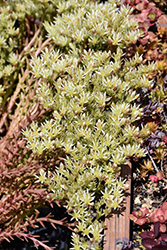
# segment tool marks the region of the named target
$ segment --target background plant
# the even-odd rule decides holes
[[[40,52],[49,41],[45,37],[45,30],[41,22],[45,19],[50,20],[56,13],[56,7],[51,2],[29,1],[16,1],[4,1],[0,8],[0,17],[1,21],[0,26],[1,37],[0,42],[0,50],[1,54],[0,65],[0,101],[1,105],[0,112],[0,134],[1,138],[7,133],[11,124],[14,113],[17,105],[20,105],[20,114],[22,111],[22,105],[24,107],[23,98],[27,93],[27,89],[35,87],[34,83],[35,83],[30,74],[29,60],[34,53],[39,54]],[[27,105],[28,107],[33,106],[32,99]],[[22,114],[22,119],[28,109]],[[28,84],[29,88],[26,88]]]
[[[165,250],[167,246],[167,233],[163,231],[162,233],[161,229],[160,222],[155,222],[153,226],[153,230],[150,231],[146,231],[139,234],[142,240],[141,239],[141,244],[146,248],[144,249],[151,250]]]
[[[25,141],[22,137],[21,130],[30,124],[34,120],[45,115],[47,111],[41,107],[35,93],[37,85],[31,72],[30,67],[30,58],[34,55],[38,55],[45,46],[49,44],[49,40],[45,36],[46,32],[41,22],[45,19],[50,20],[56,13],[56,6],[50,2],[30,1],[3,1],[0,10],[0,21],[1,42],[0,49],[1,53],[0,66],[1,102],[0,115],[0,170],[1,174],[0,181],[1,185],[0,194],[0,206],[1,210],[0,231],[0,243],[5,240],[12,240],[14,236],[26,239],[31,239],[36,246],[41,245],[46,249],[52,249],[35,238],[37,237],[32,235],[27,231],[29,226],[37,227],[36,223],[39,222],[43,225],[42,221],[49,221],[52,223],[65,224],[60,221],[55,221],[48,217],[42,218],[37,218],[38,213],[37,208],[42,207],[47,201],[50,205],[52,200],[46,191],[45,187],[37,183],[34,175],[39,173],[42,164],[44,169],[48,163],[50,167],[54,163],[59,160],[57,155],[51,156],[47,155],[47,164],[46,162],[46,156],[41,158],[33,156],[32,151],[25,148]]]
[[[115,242],[117,246],[118,247],[122,249],[120,250],[134,250],[133,244],[132,241],[130,241],[126,238],[124,236],[122,241],[120,238],[116,239],[116,242]]]

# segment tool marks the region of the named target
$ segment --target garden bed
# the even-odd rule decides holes
[[[115,244],[115,239],[126,237],[134,242],[135,250],[144,249],[139,245],[138,234],[143,230],[149,230],[151,225],[145,224],[140,226],[130,222],[129,214],[145,205],[149,210],[159,208],[166,199],[166,167],[167,121],[166,117],[167,87],[167,65],[166,61],[167,29],[166,3],[157,1],[124,0],[121,4],[130,4],[133,9],[131,13],[131,18],[137,18],[144,33],[143,37],[134,42],[123,49],[124,55],[108,40],[105,49],[114,55],[111,61],[109,56],[102,58],[99,52],[93,55],[94,49],[101,48],[101,44],[93,45],[89,42],[90,50],[83,42],[78,64],[75,59],[66,66],[66,73],[62,70],[57,74],[64,81],[74,79],[73,85],[68,93],[68,86],[57,80],[55,69],[49,61],[51,56],[58,68],[57,56],[54,52],[54,47],[52,39],[56,41],[55,37],[43,40],[40,28],[41,20],[26,16],[26,33],[28,37],[19,48],[18,69],[18,86],[12,86],[14,93],[4,97],[0,125],[1,141],[0,141],[2,173],[1,198],[9,191],[10,197],[6,197],[3,208],[5,222],[2,218],[3,230],[11,219],[11,235],[17,235],[17,224],[22,228],[22,214],[31,211],[42,206],[46,201],[50,202],[50,197],[42,189],[46,182],[60,207],[64,205],[73,208],[69,211],[77,220],[81,227],[76,229],[76,223],[72,225],[76,230],[75,241],[79,234],[82,238],[79,244],[94,244],[97,248],[97,242],[102,245],[102,228],[99,234],[97,228],[104,217],[103,210],[107,214],[110,208],[107,204],[113,204],[112,211],[106,218],[105,223],[106,227],[103,245],[104,250],[118,250]],[[41,236],[40,240],[48,240],[51,247],[56,245],[59,250],[69,250],[71,232],[61,221],[55,230],[48,224],[38,229],[30,229],[32,235],[37,234]],[[129,165],[121,165],[121,173],[122,181],[126,179],[129,185],[120,208],[116,209],[120,201],[119,197],[121,190],[112,190],[111,185],[117,187],[116,178],[110,182],[122,156],[119,152],[120,148],[129,161]],[[4,250],[11,249],[35,249],[32,242],[28,243],[16,240],[10,243],[3,242]],[[140,65],[144,66],[146,71],[152,61],[156,61],[155,71],[147,75],[148,79],[142,78],[143,74]],[[57,221],[68,215],[58,207],[50,210]],[[36,88],[40,86],[45,102],[45,108],[42,107],[38,98],[34,99]],[[82,89],[83,82],[78,82],[83,92],[82,95],[75,84],[77,79],[83,76],[89,77],[84,83],[87,87]],[[29,66],[32,62],[29,57],[35,57],[40,54],[39,61],[34,61],[34,75],[38,75],[35,81]],[[66,39],[71,39],[71,47],[76,54],[79,47],[72,35],[68,35]],[[138,70],[140,70],[142,80],[137,89],[133,81]],[[134,122],[137,110],[136,106],[144,107],[141,119]],[[55,138],[53,133],[57,133],[56,140],[60,133],[63,139],[56,142],[59,146],[57,152],[52,143]],[[144,57],[140,63],[130,61],[136,52]],[[139,144],[146,150],[147,157],[139,159],[140,153],[137,148]],[[101,84],[115,81],[113,86],[110,86],[107,95]],[[72,199],[69,190],[73,184],[74,189],[79,186],[76,190],[79,198],[75,200],[75,191]],[[73,162],[63,165],[65,156],[74,156]],[[11,80],[4,73],[2,77],[4,82],[4,89]],[[59,172],[54,174],[51,179],[55,165],[63,174],[61,184]],[[163,171],[163,178],[156,180],[157,168]],[[40,62],[40,67],[46,74],[46,79],[41,78],[38,67]],[[53,119],[62,120],[59,125],[54,125],[56,129],[52,131]],[[106,65],[116,67],[107,76]],[[62,186],[66,188],[69,198],[63,192],[57,196]],[[131,84],[129,92],[124,89],[123,84]],[[67,141],[65,136],[67,132],[74,135]],[[62,103],[57,96],[56,105],[54,99],[58,93],[63,99]],[[25,136],[31,148],[31,152],[25,145]],[[81,221],[85,219],[86,228],[82,228]],[[64,33],[60,32],[60,37],[65,43]],[[76,132],[71,125],[74,117]],[[91,184],[85,173],[85,169],[91,178]],[[48,30],[53,29],[51,33],[54,37],[54,28],[47,26]],[[90,78],[87,69],[88,65],[92,72]],[[124,56],[129,62],[120,62]],[[92,55],[93,64],[89,65],[89,60]],[[108,82],[102,81],[104,76],[110,80]],[[17,221],[13,222],[12,214],[13,212]],[[36,121],[38,121],[41,127],[37,129]],[[16,59],[10,55],[8,61]],[[131,94],[135,93],[135,98],[131,100]],[[1,238],[8,236],[7,230]],[[146,87],[139,86],[145,81]],[[45,137],[45,133],[49,134],[52,138]],[[79,201],[79,211],[75,204]],[[104,38],[106,34],[101,34],[100,39]],[[9,10],[5,10],[7,15],[11,14]],[[41,53],[47,45],[48,47],[45,52]],[[122,109],[118,118],[116,114]],[[84,209],[88,212],[88,216],[84,213]],[[24,58],[29,54],[23,65]],[[9,188],[6,192],[6,182]],[[52,69],[54,74],[49,76]],[[77,76],[80,69],[82,74]],[[84,188],[79,194],[80,187]],[[136,67],[136,74],[132,74]],[[76,93],[72,93],[74,86]],[[117,135],[112,132],[118,130]],[[33,222],[29,219],[29,226]],[[57,84],[52,82],[53,77]],[[57,109],[58,102],[61,108]],[[69,202],[74,199],[73,205]],[[19,97],[21,91],[25,92]],[[70,142],[75,138],[74,144]],[[81,183],[78,185],[77,177]],[[97,62],[97,67],[92,68]],[[76,164],[76,159],[81,162]],[[91,36],[95,36],[95,30]],[[29,132],[27,128],[31,124]],[[64,122],[66,117],[70,118]],[[107,129],[105,134],[103,128]],[[85,217],[80,216],[82,212]],[[111,144],[111,151],[108,150]],[[95,39],[95,44],[99,41]],[[42,61],[46,60],[46,65]],[[20,218],[16,218],[19,213]],[[54,46],[60,46],[60,43]],[[74,102],[70,101],[74,98]],[[103,145],[103,149],[99,148]],[[48,152],[44,151],[48,148]],[[43,249],[40,245],[39,249]]]

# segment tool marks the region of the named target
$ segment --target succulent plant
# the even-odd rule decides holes
[[[155,149],[159,147],[162,142],[165,135],[165,133],[159,130],[157,130],[157,131],[149,136],[148,137],[145,141],[144,143],[147,148],[149,151],[150,152],[154,152]]]
[[[151,223],[159,222],[161,223],[165,223],[167,220],[167,202],[163,202],[163,203],[160,208],[154,209],[151,211],[149,211],[147,207],[143,207],[138,211],[132,211],[132,214],[130,214],[129,218],[135,222],[136,224],[141,225],[145,224],[146,222]]]
[[[64,152],[64,157],[59,166],[55,166],[55,170],[41,170],[37,179],[48,186],[48,191],[57,202],[66,207],[68,211],[76,222],[72,238],[73,249],[100,249],[105,225],[101,219],[113,209],[120,207],[123,200],[122,194],[126,186],[125,181],[118,178],[121,166],[128,163],[128,159],[133,156],[140,157],[144,155],[144,150],[140,148],[140,144],[137,138],[141,130],[133,124],[140,118],[142,109],[134,103],[138,96],[137,92],[141,87],[149,88],[151,84],[147,77],[153,68],[153,63],[146,66],[140,65],[142,58],[137,52],[133,58],[126,60],[124,54],[124,48],[141,36],[138,24],[134,19],[129,19],[130,7],[123,6],[119,9],[116,1],[110,0],[103,3],[90,1],[60,1],[55,19],[52,23],[44,22],[44,26],[47,30],[49,39],[53,42],[53,47],[46,48],[40,56],[32,59],[32,71],[38,84],[38,95],[44,107],[50,110],[50,115],[43,122],[37,121],[23,132],[27,139],[27,146],[37,155],[47,154],[48,151],[57,154],[57,150]]]
[[[130,240],[126,238],[124,236],[122,241],[120,238],[116,239],[115,243],[117,247],[121,248],[121,250],[135,250],[135,247],[134,249],[132,241],[128,241]]]
[[[146,231],[139,234],[139,235],[142,239],[141,244],[148,250],[166,250],[167,248],[167,232],[165,233],[160,232],[160,222],[155,222],[154,225],[154,230],[150,231]]]

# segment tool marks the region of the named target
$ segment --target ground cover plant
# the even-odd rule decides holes
[[[58,1],[51,1],[4,1],[0,12],[2,39],[1,52],[2,56],[1,65],[1,119],[0,123],[1,131],[1,180],[2,186],[0,203],[3,215],[1,225],[1,241],[11,239],[12,236],[26,236],[22,229],[26,230],[28,224],[32,226],[41,219],[34,218],[36,209],[43,205],[46,201],[50,202],[54,201],[60,206],[65,207],[73,219],[71,223],[73,249],[100,249],[102,245],[105,215],[123,205],[123,195],[126,188],[125,180],[121,180],[119,176],[121,168],[132,158],[137,158],[149,153],[151,162],[155,156],[157,162],[164,153],[166,136],[161,127],[165,126],[164,107],[160,106],[166,99],[166,82],[162,80],[166,70],[165,56],[159,57],[153,46],[158,46],[165,52],[165,45],[159,45],[157,39],[150,45],[148,53],[147,43],[152,37],[149,28],[154,26],[156,22],[160,23],[158,33],[159,39],[165,39],[166,33],[161,19],[162,14],[158,7],[147,1],[125,1],[125,5],[117,1]],[[154,86],[154,77],[150,74],[153,69],[161,76],[158,80],[160,87]],[[132,244],[125,240],[122,242],[124,249],[133,249]],[[42,221],[49,220],[54,223],[65,224],[65,221],[54,221],[46,216]],[[160,173],[149,178],[160,182]],[[26,235],[36,243],[44,245],[31,236]],[[149,174],[150,169],[140,171],[140,174]],[[5,183],[14,183],[9,189],[5,188]],[[159,61],[156,65],[147,62],[155,59]],[[126,4],[130,4],[134,9],[133,13]],[[27,147],[25,147],[25,136],[27,141]],[[138,12],[138,17],[132,16]],[[17,214],[13,219],[12,213]],[[51,249],[45,245],[45,249]],[[145,24],[142,18],[146,19]],[[138,25],[137,21],[142,23]]]
[[[142,57],[137,52],[133,58],[126,60],[124,53],[128,45],[142,35],[141,31],[137,29],[137,21],[128,17],[129,7],[123,6],[119,9],[115,1],[107,1],[103,3],[88,1],[73,2],[59,3],[58,13],[53,22],[45,22],[44,25],[48,33],[48,37],[53,41],[53,47],[46,49],[40,57],[34,57],[32,61],[32,67],[34,75],[38,81],[38,94],[44,107],[51,109],[50,117],[43,122],[38,121],[25,130],[24,134],[27,138],[27,146],[31,148],[34,153],[41,155],[48,151],[55,152],[61,149],[65,154],[63,161],[54,171],[42,170],[39,175],[39,180],[48,186],[48,191],[57,202],[66,208],[73,219],[75,227],[72,236],[73,249],[100,249],[103,236],[104,225],[103,218],[113,209],[118,208],[123,200],[122,193],[126,187],[124,180],[117,179],[121,167],[133,156],[139,157],[144,155],[144,151],[140,147],[144,135],[146,138],[150,131],[149,126],[144,124],[142,128],[136,126],[135,121],[140,118],[142,110],[136,105],[135,100],[140,97],[139,90],[143,87],[150,89],[151,85],[148,76],[153,68],[153,64],[141,65]]]

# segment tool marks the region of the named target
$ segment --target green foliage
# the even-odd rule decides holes
[[[4,3],[0,5],[0,55],[1,53],[0,62],[0,106],[1,104],[0,113],[1,117],[5,111],[11,113],[15,112],[12,110],[6,109],[13,94],[19,84],[21,84],[21,90],[19,94],[18,100],[20,100],[21,95],[25,94],[26,85],[28,85],[30,80],[30,75],[26,76],[27,83],[23,84],[22,79],[23,73],[25,69],[29,70],[29,60],[33,54],[35,52],[39,53],[41,48],[40,47],[43,41],[46,40],[45,33],[45,29],[42,24],[42,21],[46,20],[51,21],[56,13],[56,6],[50,1],[44,1],[42,2],[37,0],[35,1],[13,0],[15,1],[6,0],[8,1],[3,1]],[[39,43],[41,36],[43,40]],[[34,80],[32,84],[34,88]],[[11,108],[11,105],[8,106]],[[36,29],[40,29],[40,31]]]
[[[39,173],[41,163],[39,158],[34,157],[31,151],[25,148],[25,141],[22,137],[20,129],[18,131],[18,126],[25,127],[38,116],[43,113],[35,96],[35,91],[36,87],[34,79],[30,71],[30,58],[35,54],[39,54],[44,47],[49,43],[45,36],[45,30],[41,23],[38,28],[34,19],[49,20],[55,15],[56,8],[52,4],[48,5],[39,1],[23,1],[11,0],[0,2],[0,55],[0,125],[0,181],[1,185],[0,190],[0,209],[1,213],[0,224],[0,245],[3,240],[11,241],[14,236],[25,239],[30,238],[36,246],[41,245],[46,249],[52,249],[41,242],[37,240],[33,235],[25,233],[27,226],[31,226],[35,227],[35,222],[48,221],[55,223],[55,221],[49,218],[36,218],[36,209],[44,205],[47,201],[52,202],[44,188],[42,188],[42,184],[36,183],[36,179],[35,174]]]
[[[124,6],[118,9],[116,1],[110,0],[104,4],[90,0],[84,1],[71,0],[67,1],[59,1],[57,15],[53,23],[43,22],[48,33],[48,37],[52,39],[54,43],[53,47],[45,49],[39,57],[34,57],[32,61],[33,72],[38,81],[38,94],[44,107],[52,110],[50,117],[43,122],[33,123],[30,128],[25,130],[24,134],[27,138],[27,146],[32,149],[34,153],[42,155],[48,152],[56,152],[60,149],[64,151],[66,156],[59,166],[55,167],[55,171],[40,171],[39,181],[48,185],[48,190],[59,204],[65,206],[76,222],[76,227],[72,236],[73,240],[73,249],[100,249],[100,245],[103,235],[104,224],[102,218],[112,210],[121,206],[123,191],[126,187],[125,181],[118,178],[119,171],[128,161],[129,157],[135,156],[140,157],[144,155],[144,151],[140,148],[142,141],[137,138],[142,134],[142,130],[133,123],[140,118],[141,109],[135,104],[135,100],[138,96],[136,90],[142,87],[150,88],[151,82],[147,79],[147,75],[153,68],[153,64],[141,65],[142,57],[137,54],[131,60],[126,60],[124,56],[124,49],[141,35],[135,20],[129,18],[130,8]],[[144,133],[150,133],[148,128],[143,127]]]

